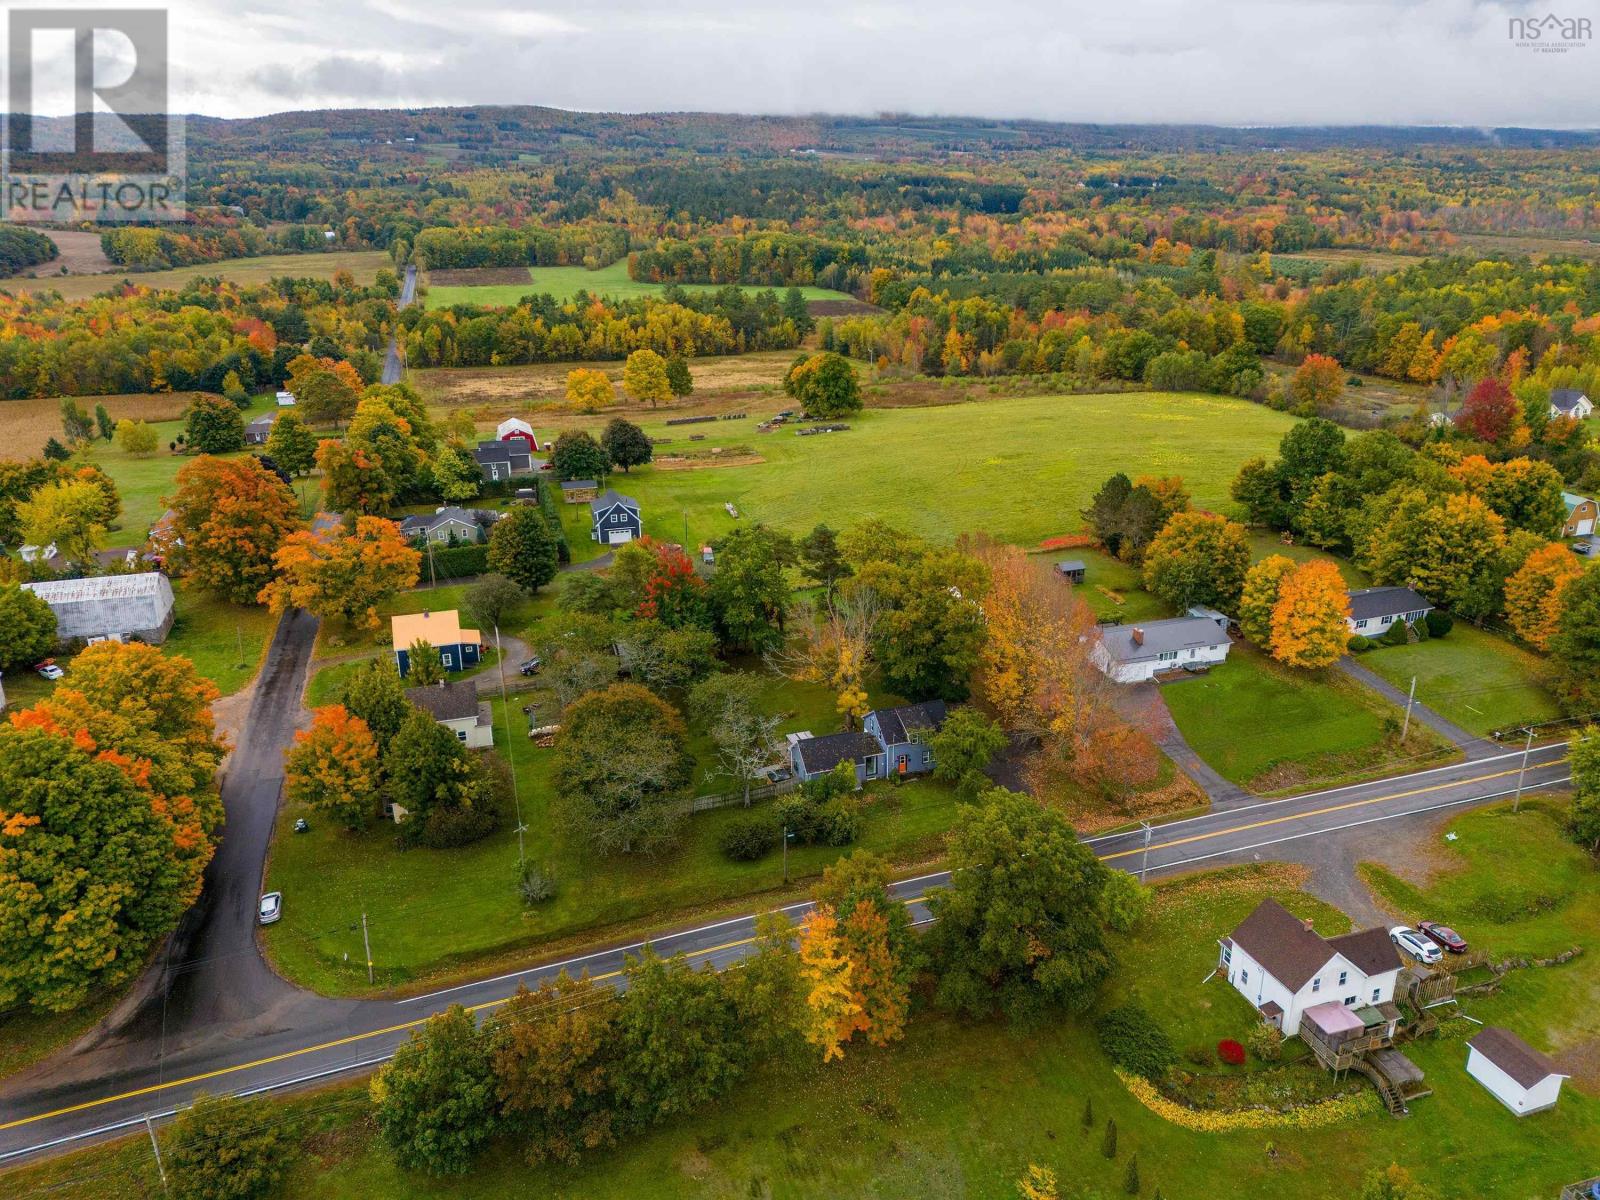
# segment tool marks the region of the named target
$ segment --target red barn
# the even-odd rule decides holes
[[[526,422],[517,418],[508,418],[497,426],[496,439],[501,441],[518,440],[526,442],[530,453],[538,451],[540,448],[532,427]]]

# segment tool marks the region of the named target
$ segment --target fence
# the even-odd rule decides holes
[[[689,801],[689,813],[695,813],[730,806],[744,804],[746,797],[742,790],[727,793],[695,797]],[[785,780],[752,787],[748,796],[751,802],[773,798],[794,791],[799,785],[799,778],[792,777]]]

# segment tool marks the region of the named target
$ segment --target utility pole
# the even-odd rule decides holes
[[[1141,884],[1144,882],[1148,864],[1148,858],[1152,836],[1152,827],[1148,821],[1141,821],[1140,825],[1143,833],[1143,852],[1139,877]]]
[[[788,846],[791,835],[785,824],[782,831],[783,878],[785,886],[789,881],[789,874],[787,862],[788,854]]]
[[[689,533],[689,526],[687,509],[683,511],[684,524],[684,538],[683,547],[686,555],[690,554]]]
[[[236,668],[243,669],[246,665],[242,644],[242,622],[236,619],[236,639],[237,653]]]
[[[1533,738],[1533,729],[1530,725],[1526,730],[1527,737],[1519,770],[1513,810],[1514,814],[1520,811],[1520,799],[1523,791],[1524,779]]]
[[[168,1185],[158,1141],[154,1131],[150,1116],[146,1113],[144,1119],[151,1142],[162,1186],[164,1192],[168,1191]]]
[[[367,914],[363,910],[362,917],[362,930],[369,982],[369,986],[374,982],[373,969],[373,961],[370,949],[370,942],[368,933]]]
[[[1417,677],[1413,675],[1411,681],[1402,732],[1402,742],[1404,743],[1408,735],[1409,724],[1415,697]]]
[[[425,534],[425,540],[427,548],[430,582],[430,586],[436,586],[437,580],[433,554],[433,539],[431,534]]]
[[[519,847],[519,871],[525,869],[525,827],[520,810],[520,798],[513,752],[513,739],[508,697],[505,679],[505,663],[497,621],[494,626],[502,704],[505,720],[507,743],[507,760],[510,768]]]

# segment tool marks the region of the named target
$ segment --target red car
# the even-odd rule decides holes
[[[1449,952],[1457,954],[1467,952],[1468,943],[1453,929],[1431,921],[1418,922],[1418,929],[1431,940]]]

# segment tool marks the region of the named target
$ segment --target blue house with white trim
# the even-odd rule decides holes
[[[639,503],[634,499],[610,489],[590,502],[592,526],[591,539],[603,545],[620,545],[640,538],[643,534]]]
[[[860,732],[843,732],[813,738],[810,734],[790,735],[790,762],[796,776],[804,782],[828,774],[842,761],[854,762],[858,786],[875,779],[923,774],[934,769],[934,757],[924,738],[941,727],[948,711],[942,699],[868,712]]]
[[[402,614],[391,617],[392,645],[399,673],[403,679],[410,670],[410,647],[419,641],[428,642],[438,652],[442,666],[448,673],[465,670],[480,664],[482,649],[482,638],[479,630],[461,627],[458,610],[426,611],[420,613]]]

